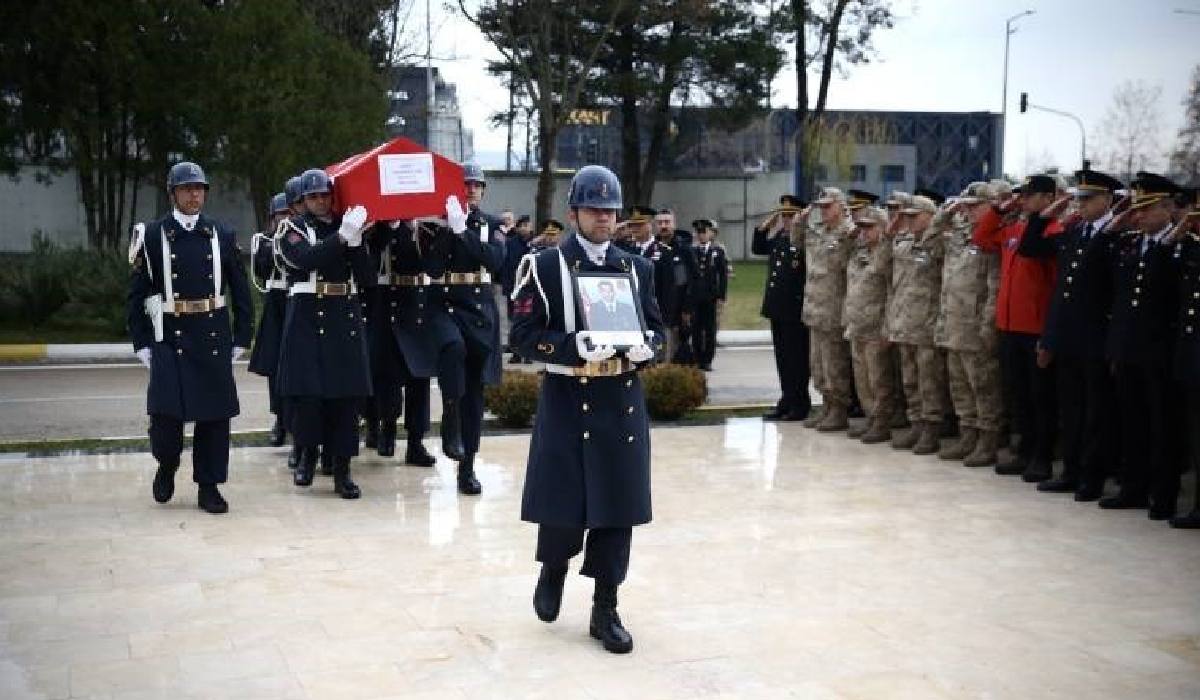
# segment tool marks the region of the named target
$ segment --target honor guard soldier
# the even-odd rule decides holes
[[[1021,475],[1026,482],[1037,483],[1051,478],[1056,429],[1056,389],[1052,367],[1037,367],[1036,348],[1044,327],[1056,276],[1055,262],[1052,258],[1021,254],[1020,246],[1028,221],[1054,202],[1058,187],[1056,180],[1048,175],[1032,175],[1012,191],[1012,197],[992,206],[980,219],[973,234],[973,243],[985,252],[999,252],[1001,261],[1000,284],[996,306],[996,324],[1000,334],[1001,378],[1010,404],[1007,412],[1021,438],[1012,460],[997,464],[995,472],[1002,475]],[[1062,233],[1058,221],[1046,222],[1042,236],[1054,237]]]
[[[667,351],[666,362],[689,363],[693,360],[687,341],[692,319],[691,299],[689,288],[694,275],[695,259],[688,253],[686,240],[680,237],[675,227],[675,216],[672,210],[664,208],[658,210],[654,217],[656,245],[649,250],[651,259],[655,262],[655,284],[658,304],[668,334],[666,342]]]
[[[754,254],[768,256],[767,266],[769,271],[760,313],[769,320],[776,367],[782,394],[774,409],[763,416],[764,420],[799,421],[809,417],[811,406],[808,388],[810,377],[810,331],[801,319],[804,301],[805,267],[802,231],[795,218],[807,205],[793,195],[786,194],[779,197],[779,207],[753,231],[751,250]]]
[[[894,371],[884,324],[892,276],[891,243],[886,237],[887,215],[885,210],[872,206],[861,206],[853,212],[856,231],[847,266],[847,287],[843,309],[844,336],[851,344],[852,367],[868,419],[862,429],[849,429],[848,437],[861,439],[865,444],[877,444],[890,439],[891,415],[895,405]]]
[[[350,479],[350,459],[358,453],[358,410],[360,401],[372,394],[367,344],[358,289],[375,283],[369,255],[362,244],[366,210],[360,206],[351,207],[339,218],[332,212],[332,182],[324,171],[312,168],[301,175],[301,188],[306,214],[285,221],[279,236],[280,255],[288,275],[288,307],[280,349],[279,376],[281,391],[290,403],[293,440],[303,451],[293,478],[296,486],[310,486],[315,474],[318,450],[333,475],[335,492],[344,499],[360,498],[360,488]]]
[[[457,487],[463,495],[479,495],[481,487],[474,473],[474,460],[479,449],[484,408],[483,387],[501,381],[502,352],[498,311],[492,291],[492,276],[498,274],[504,262],[504,230],[499,220],[483,212],[480,206],[487,186],[483,172],[477,164],[467,164],[464,169],[468,209],[464,209],[457,197],[451,196],[446,203],[448,227],[435,239],[434,246],[445,262],[445,278],[437,297],[459,329],[465,347],[464,388],[459,415],[462,452],[457,455],[446,455],[458,461]]]
[[[202,169],[196,163],[180,162],[168,172],[167,189],[174,211],[152,223],[135,225],[128,256],[133,268],[126,318],[136,355],[150,371],[147,396],[151,450],[158,464],[152,490],[155,501],[165,503],[171,500],[183,446],[184,422],[194,422],[193,455],[193,479],[198,485],[198,506],[209,513],[225,513],[229,507],[217,488],[228,478],[230,419],[240,412],[232,364],[244,352],[252,337],[252,301],[234,232],[201,213],[210,186]]]
[[[1106,353],[1114,367],[1121,424],[1122,472],[1119,494],[1099,499],[1099,507],[1107,509],[1147,508],[1151,519],[1165,521],[1175,516],[1179,485],[1178,466],[1173,459],[1178,415],[1173,414],[1171,357],[1176,335],[1174,326],[1178,318],[1178,287],[1173,259],[1174,249],[1167,240],[1174,228],[1175,198],[1180,189],[1166,177],[1150,173],[1139,173],[1132,185],[1134,193],[1128,212],[1114,219],[1108,229],[1118,236],[1112,251],[1112,291]],[[1135,228],[1131,231],[1117,233],[1124,228],[1124,218]]]
[[[539,618],[549,623],[558,617],[569,560],[584,550],[583,575],[596,579],[589,631],[611,653],[628,653],[634,645],[617,612],[617,590],[627,575],[633,526],[651,521],[650,464],[650,435],[644,395],[637,371],[660,352],[663,327],[654,296],[652,265],[640,257],[625,253],[609,243],[621,205],[620,183],[609,169],[591,164],[579,170],[572,180],[568,202],[570,222],[575,231],[556,249],[528,256],[522,264],[515,293],[515,321],[511,335],[523,354],[546,363],[528,461],[522,504],[522,520],[539,524],[536,559],[543,564],[534,595],[534,608]],[[601,271],[629,277],[642,309],[647,341],[632,345],[619,356],[613,347],[594,342],[574,301],[572,273]]]
[[[994,465],[999,444],[1003,407],[998,356],[998,333],[994,321],[999,282],[999,255],[982,251],[971,241],[975,224],[991,206],[992,190],[986,182],[973,182],[947,207],[938,212],[934,225],[943,231],[944,256],[939,307],[934,334],[935,344],[945,352],[950,395],[959,423],[960,439],[937,452],[940,459],[959,460],[972,467]]]
[[[281,222],[291,215],[286,193],[278,193],[271,199],[267,232],[255,233],[251,240],[251,279],[262,294],[260,318],[248,366],[249,371],[268,378],[270,412],[276,417],[270,432],[270,445],[280,447],[286,439],[286,433],[283,405],[275,378],[278,361],[278,352],[287,301],[286,280],[282,270],[276,265],[275,254],[274,233]]]
[[[714,240],[718,232],[717,224],[709,219],[698,219],[693,224],[698,239],[691,249],[695,259],[695,275],[690,286],[692,293],[693,322],[690,341],[692,345],[694,357],[700,369],[711,372],[716,349],[719,311],[726,302],[728,281],[728,261],[724,247]]]
[[[1075,212],[1062,234],[1052,237],[1045,235],[1046,225],[1066,206],[1065,197],[1038,216],[1030,219],[1019,247],[1022,253],[1032,257],[1057,257],[1057,277],[1038,351],[1038,365],[1055,367],[1059,406],[1061,410],[1063,473],[1057,478],[1038,483],[1039,492],[1074,493],[1077,501],[1095,501],[1101,497],[1106,476],[1114,470],[1118,443],[1114,438],[1117,427],[1111,407],[1116,399],[1110,366],[1105,356],[1105,340],[1109,324],[1110,249],[1116,237],[1101,234],[1112,219],[1116,192],[1125,188],[1122,182],[1109,175],[1087,169],[1075,172],[1074,203]]]
[[[810,366],[816,388],[823,396],[822,408],[804,421],[805,426],[824,432],[833,432],[848,429],[848,412],[852,397],[852,372],[849,343],[844,339],[842,312],[846,289],[846,271],[852,242],[853,224],[847,214],[845,193],[835,188],[824,188],[814,205],[819,211],[819,222],[811,207],[801,215],[798,223],[804,236],[805,281],[802,319],[811,332]]]
[[[1200,479],[1200,204],[1197,200],[1197,191],[1193,189],[1188,191],[1182,204],[1181,219],[1172,234],[1174,245],[1171,255],[1178,282],[1178,319],[1176,325],[1177,336],[1175,350],[1174,378],[1181,385],[1182,399],[1182,430],[1186,459]],[[1174,517],[1170,522],[1171,528],[1200,529],[1200,480],[1194,492],[1194,506],[1188,514]]]
[[[368,243],[378,271],[377,286],[379,291],[373,317],[368,321],[372,328],[372,370],[377,412],[382,422],[376,451],[382,456],[394,455],[395,427],[402,400],[406,438],[405,463],[429,468],[437,462],[422,444],[430,426],[430,377],[437,376],[444,401],[443,416],[457,417],[457,403],[462,394],[462,369],[465,351],[456,326],[448,313],[433,303],[432,284],[445,273],[444,261],[429,251],[439,226],[427,221],[396,221],[385,224],[379,222],[372,230]],[[457,420],[442,420],[443,437],[450,440],[445,450],[449,455],[461,452]]]

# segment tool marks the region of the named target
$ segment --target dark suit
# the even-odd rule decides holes
[[[726,299],[728,282],[728,262],[724,248],[713,241],[705,248],[704,244],[696,244],[690,248],[695,259],[694,272],[695,276],[690,287],[694,317],[690,337],[694,356],[699,366],[710,366],[714,358],[716,348],[718,304]]]
[[[767,282],[760,314],[770,321],[775,360],[782,395],[776,407],[777,412],[806,416],[811,408],[808,386],[810,380],[809,355],[809,329],[801,322],[806,272],[803,246],[793,245],[786,230],[770,240],[765,229],[757,227],[753,233],[751,252],[755,255],[767,255]]]
[[[589,304],[588,311],[589,329],[596,331],[607,331],[640,330],[640,322],[633,306],[624,302],[614,301],[610,310],[609,304],[603,301],[595,301]]]
[[[252,301],[234,231],[201,214],[190,232],[171,215],[147,224],[143,249],[135,259],[127,306],[127,324],[135,349],[152,348],[147,398],[152,453],[162,466],[178,467],[182,450],[184,422],[195,422],[193,477],[198,484],[223,484],[227,479],[230,418],[240,411],[231,357],[233,346],[248,348],[252,335]],[[165,235],[171,264],[172,301],[201,300],[223,295],[226,304],[207,313],[163,314],[163,341],[155,341],[154,327],[142,304],[149,296],[166,295],[163,264],[163,239]],[[219,246],[221,289],[214,289],[213,239]]]
[[[1083,491],[1100,493],[1107,475],[1115,469],[1118,446],[1115,416],[1111,408],[1115,399],[1115,385],[1105,353],[1112,279],[1109,257],[1116,237],[1103,234],[1095,224],[1079,220],[1057,237],[1043,237],[1044,220],[1039,217],[1030,221],[1021,244],[1021,253],[1037,257],[1048,254],[1057,255],[1057,278],[1040,344],[1045,349],[1052,352],[1057,374],[1058,404],[1061,408],[1062,441],[1064,470],[1060,480],[1076,484]]]

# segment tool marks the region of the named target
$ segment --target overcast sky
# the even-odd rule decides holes
[[[1161,86],[1161,152],[1170,148],[1182,119],[1182,103],[1193,67],[1200,63],[1200,0],[896,0],[897,26],[876,35],[877,56],[869,65],[853,67],[847,76],[835,76],[830,88],[829,106],[834,109],[866,109],[940,111],[1000,111],[1006,18],[1031,8],[1036,14],[1019,19],[1011,43],[1009,74],[1009,110],[1005,171],[1019,175],[1049,163],[1068,171],[1079,167],[1080,129],[1069,119],[1045,113],[1018,114],[1018,94],[1028,92],[1032,103],[1076,114],[1086,125],[1090,154],[1095,152],[1097,129],[1110,103],[1114,88],[1129,79]],[[470,24],[434,4],[434,53],[454,59],[436,61],[448,80],[457,84],[467,127],[474,130],[476,151],[485,167],[502,166],[506,132],[487,127],[488,115],[507,106],[507,92],[484,72],[484,63],[495,52]],[[773,106],[795,106],[795,73],[788,69],[775,80]]]

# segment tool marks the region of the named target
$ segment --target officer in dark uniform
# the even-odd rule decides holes
[[[296,175],[288,179],[285,184],[285,195],[292,216],[298,216],[305,213],[303,198],[300,193],[300,176]],[[287,277],[283,262],[278,253],[279,248],[278,237],[282,230],[281,223],[274,230],[272,250],[275,258],[275,266],[280,269],[283,274],[285,290]],[[286,397],[280,396],[278,400],[281,410],[280,414],[281,421],[286,431],[291,422],[290,411],[290,403]],[[294,441],[287,460],[289,469],[294,471],[299,463],[301,454],[299,446]],[[286,310],[286,293],[285,295],[285,312]],[[282,326],[279,333],[282,334]]]
[[[557,619],[569,560],[584,550],[585,558],[581,573],[596,580],[589,631],[610,653],[629,653],[633,644],[617,613],[617,590],[627,574],[633,526],[651,521],[649,424],[642,387],[636,370],[657,356],[664,330],[654,296],[651,265],[640,257],[627,254],[609,243],[621,205],[620,183],[609,169],[591,164],[580,169],[572,181],[568,200],[570,222],[575,230],[557,249],[543,251],[523,261],[515,293],[513,337],[523,354],[547,363],[530,448],[522,505],[522,520],[539,524],[536,559],[543,564],[534,595],[535,614],[546,623]],[[649,339],[618,354],[613,347],[593,344],[572,294],[563,294],[563,277],[574,271],[602,271],[631,276],[641,305]]]
[[[333,476],[335,492],[344,499],[360,498],[360,489],[350,478],[350,459],[358,453],[358,410],[360,401],[372,394],[367,343],[358,289],[375,283],[370,257],[361,243],[367,210],[360,206],[350,207],[340,218],[332,212],[332,184],[326,172],[314,168],[301,174],[301,190],[307,214],[285,221],[279,236],[280,255],[288,275],[289,297],[280,351],[279,378],[282,393],[290,402],[293,440],[303,451],[293,479],[297,486],[310,486],[314,477],[318,447]]]
[[[856,189],[849,189],[846,191],[847,197],[847,210],[854,212],[866,206],[873,206],[879,201],[879,196],[873,193],[864,190]]]
[[[676,235],[674,213],[669,209],[659,209],[654,218],[656,242],[643,250],[643,254],[654,262],[656,296],[668,335],[666,340],[667,362],[689,363],[693,361],[688,335],[692,320],[690,285],[694,277],[695,259],[686,248],[685,242]]]
[[[1186,460],[1197,474],[1193,508],[1188,514],[1174,517],[1170,521],[1171,528],[1200,529],[1200,205],[1197,201],[1197,191],[1189,190],[1182,204],[1181,218],[1172,235],[1173,245],[1171,256],[1178,282],[1178,312],[1174,365],[1174,377],[1182,394],[1181,419],[1181,436],[1185,441]]]
[[[1164,241],[1174,227],[1174,197],[1180,189],[1169,180],[1157,174],[1139,173],[1129,211],[1116,219],[1128,219],[1135,230],[1119,234],[1112,249],[1112,287],[1109,326],[1106,347],[1108,358],[1115,368],[1117,395],[1122,431],[1121,440],[1123,459],[1120,493],[1099,500],[1101,509],[1149,508],[1150,519],[1167,520],[1175,515],[1179,484],[1177,465],[1172,460],[1175,416],[1170,413],[1171,381],[1171,356],[1178,305],[1171,246]],[[1124,222],[1115,220],[1108,228],[1120,231]]]
[[[796,215],[807,206],[794,195],[780,196],[779,206],[753,233],[751,253],[768,256],[768,276],[761,313],[770,323],[775,359],[782,395],[772,411],[764,415],[765,420],[800,421],[807,417],[812,407],[808,389],[810,379],[809,358],[809,331],[801,320],[806,274],[802,231],[793,231]]]
[[[1064,469],[1060,477],[1039,483],[1038,491],[1056,493],[1074,492],[1076,501],[1091,501],[1100,499],[1116,446],[1112,406],[1115,399],[1111,372],[1103,351],[1108,328],[1110,271],[1108,263],[1113,237],[1101,233],[1113,217],[1116,192],[1125,186],[1111,175],[1091,170],[1076,171],[1074,197],[1078,215],[1059,236],[1046,237],[1047,217],[1030,216],[1018,248],[1020,254],[1030,257],[1058,256],[1056,283],[1037,353],[1039,366],[1056,365],[1059,405],[1062,411],[1062,442]],[[1065,198],[1052,206],[1056,216],[1066,204]]]
[[[394,455],[395,427],[402,399],[407,444],[405,462],[416,466],[431,467],[437,462],[421,442],[430,428],[430,377],[438,375],[440,392],[449,403],[443,410],[443,436],[450,438],[450,446],[442,448],[449,454],[461,453],[461,443],[455,432],[460,421],[444,419],[458,415],[456,405],[463,392],[462,368],[465,351],[457,328],[449,314],[432,302],[432,284],[445,273],[444,260],[428,252],[438,226],[423,222],[397,221],[374,226],[368,241],[378,273],[378,300],[369,323],[372,328],[372,367],[377,411],[382,420],[377,449],[381,457]]]
[[[628,217],[617,224],[618,234],[612,243],[623,251],[644,257],[649,257],[649,249],[657,244],[650,230],[657,211],[650,207],[636,205],[630,208]],[[656,290],[659,282],[656,278]]]
[[[689,248],[695,259],[695,276],[690,287],[692,294],[692,305],[694,316],[690,341],[693,349],[693,354],[700,368],[705,371],[711,371],[715,354],[718,325],[718,311],[726,302],[728,277],[728,262],[725,249],[714,240],[718,232],[717,224],[709,219],[699,219],[692,223],[698,240]]]
[[[268,213],[268,226],[265,232],[255,233],[251,240],[251,260],[252,280],[262,294],[260,318],[248,366],[249,371],[268,378],[270,412],[276,417],[270,432],[270,445],[278,447],[284,443],[286,435],[283,419],[282,403],[275,377],[278,361],[279,340],[282,330],[287,298],[285,276],[275,263],[274,244],[274,233],[279,224],[292,214],[285,193],[278,193],[272,198]]]
[[[540,233],[531,242],[527,252],[535,254],[545,249],[557,247],[561,241],[564,228],[560,222],[554,219],[550,219],[544,225]]]
[[[434,240],[434,249],[444,262],[446,273],[438,298],[458,327],[465,347],[465,384],[459,414],[463,453],[458,456],[458,492],[467,495],[480,494],[481,487],[474,473],[474,460],[479,449],[484,408],[483,387],[501,381],[502,352],[499,317],[492,290],[493,276],[498,274],[504,262],[505,229],[499,219],[483,212],[480,208],[486,187],[485,175],[479,165],[467,164],[464,169],[468,211],[454,196],[447,199],[447,228]]]
[[[135,224],[129,256],[133,269],[127,307],[127,324],[137,356],[150,371],[147,398],[151,451],[159,465],[151,488],[156,502],[167,503],[174,494],[174,475],[180,464],[185,422],[195,422],[193,445],[193,479],[198,485],[198,506],[209,513],[225,513],[229,507],[217,488],[228,478],[230,419],[240,412],[232,364],[246,349],[252,337],[253,311],[249,288],[234,231],[200,213],[210,185],[199,165],[185,161],[171,167],[166,184],[173,207],[172,213],[148,224]],[[233,310],[231,332],[230,305]]]

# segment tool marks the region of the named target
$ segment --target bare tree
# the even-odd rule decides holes
[[[1128,177],[1140,170],[1153,169],[1162,162],[1163,149],[1161,143],[1161,86],[1149,84],[1141,80],[1124,82],[1114,90],[1112,101],[1098,129],[1096,137],[1098,161],[1103,169]]]
[[[1190,88],[1183,101],[1185,110],[1184,121],[1177,134],[1177,141],[1170,158],[1171,171],[1181,176],[1187,182],[1194,185],[1200,183],[1200,64],[1193,69]]]

